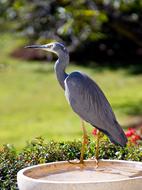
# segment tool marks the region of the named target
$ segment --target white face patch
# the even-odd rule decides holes
[[[61,45],[63,44],[56,42],[52,42],[54,43],[45,44],[43,50],[54,53],[58,56],[60,55],[58,54],[64,53],[66,55],[67,54],[68,56],[68,53],[65,47],[63,46],[65,45]]]
[[[53,48],[54,50],[54,44],[52,43],[44,45],[48,47],[44,49],[47,51],[52,52],[54,53]]]

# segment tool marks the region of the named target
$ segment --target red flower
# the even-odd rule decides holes
[[[132,135],[131,131],[126,131],[125,134],[127,137],[131,137]]]
[[[132,128],[128,128],[128,130],[132,132],[134,134],[136,131],[136,129]]]
[[[136,141],[141,139],[142,138],[138,135],[133,135],[131,139],[131,142],[136,143]]]
[[[130,137],[135,134],[136,130],[133,128],[128,128],[128,131],[125,132],[125,135],[128,137]]]
[[[92,135],[96,136],[97,134],[97,129],[95,129],[92,131]]]

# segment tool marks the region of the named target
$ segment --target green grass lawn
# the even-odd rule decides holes
[[[40,62],[29,62],[21,60],[17,60],[9,56],[9,52],[14,48],[22,43],[27,43],[22,40],[16,40],[16,37],[2,34],[0,42],[0,116],[0,145],[7,143],[13,144],[19,148],[23,147],[26,141],[33,139],[34,137],[41,136],[48,140],[54,139],[55,140],[72,140],[81,138],[82,134],[80,127],[80,118],[74,114],[66,100],[63,91],[57,82],[52,63],[44,64]],[[120,123],[123,125],[127,122],[128,118],[132,115],[142,114],[142,109],[141,105],[142,101],[142,75],[130,75],[128,71],[123,69],[115,71],[107,69],[102,70],[87,68],[71,64],[66,71],[70,72],[74,70],[80,70],[86,73],[93,78],[94,78],[105,93],[113,108]],[[93,129],[88,125],[89,133]]]

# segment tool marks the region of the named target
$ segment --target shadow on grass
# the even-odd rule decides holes
[[[133,103],[134,102],[130,102],[124,103],[121,105],[117,105],[116,107],[119,111],[119,109],[123,111],[123,113],[125,113],[129,115],[142,115],[142,105],[141,107],[142,103],[142,99],[141,101]],[[114,106],[115,108],[115,105]]]
[[[141,75],[142,73],[142,63],[138,62],[134,64],[132,63],[127,64],[125,61],[125,63],[121,62],[116,62],[118,61],[113,62],[109,61],[111,62],[90,62],[86,64],[84,62],[83,66],[87,68],[88,67],[93,69],[97,71],[98,72],[102,72],[107,69],[108,71],[108,69],[112,71],[115,71],[121,69],[125,70],[126,72],[127,73],[131,75]],[[77,64],[79,63],[74,63]]]
[[[131,65],[130,66],[128,69],[128,70],[130,74],[134,74],[139,75],[137,74],[142,74],[142,63],[139,64]]]

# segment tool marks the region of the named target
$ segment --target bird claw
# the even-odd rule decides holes
[[[84,164],[84,162],[85,161],[76,159],[74,160],[69,160],[67,161],[71,164]],[[94,160],[96,163],[95,169],[97,169],[99,166],[99,160],[94,157],[92,157],[91,160]]]
[[[99,161],[96,157],[92,157],[91,160],[93,160],[97,163],[96,164],[95,168],[97,169],[99,166]]]
[[[74,160],[69,160],[67,161],[71,164],[84,164],[84,162],[85,161],[76,159]]]

